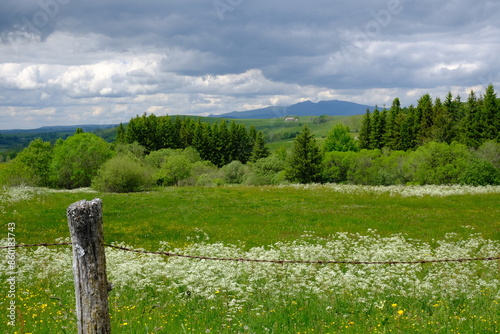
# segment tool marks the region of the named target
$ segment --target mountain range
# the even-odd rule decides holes
[[[215,115],[210,115],[210,117],[216,117],[240,119],[267,119],[284,117],[289,116],[319,116],[323,115],[338,116],[351,116],[364,114],[367,109],[374,110],[375,107],[351,102],[335,100],[329,101],[321,101],[316,103],[309,101],[302,102],[288,106],[272,106],[264,108],[244,111],[235,111],[223,114]]]

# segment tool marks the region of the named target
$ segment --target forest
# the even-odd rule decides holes
[[[344,124],[335,124],[325,139],[319,139],[305,124],[300,133],[295,134],[291,150],[281,146],[272,153],[268,147],[264,133],[236,121],[205,122],[200,118],[160,116],[144,114],[131,119],[127,125],[120,124],[116,130],[116,141],[110,144],[97,135],[78,129],[75,134],[65,139],[59,139],[53,144],[40,138],[34,140],[10,162],[2,164],[0,171],[0,182],[5,185],[26,185],[59,188],[93,187],[102,191],[125,192],[146,190],[158,186],[214,186],[226,184],[258,185],[296,183],[341,183],[371,185],[445,184],[494,185],[500,184],[500,103],[491,84],[483,95],[478,96],[472,90],[465,102],[449,93],[442,103],[440,98],[432,99],[428,93],[420,98],[417,105],[402,108],[397,97],[389,109],[366,111],[358,133],[354,133]]]

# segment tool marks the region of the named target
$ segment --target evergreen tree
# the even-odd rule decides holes
[[[192,118],[188,117],[183,119],[182,120],[179,135],[179,142],[180,148],[186,148],[192,146],[193,139],[195,126],[196,126]]]
[[[383,142],[383,123],[381,119],[381,115],[377,107],[376,107],[373,112],[371,116],[371,127],[370,144],[369,148],[372,149],[378,149],[382,148]]]
[[[416,147],[417,143],[416,142],[416,135],[418,127],[415,126],[419,123],[416,120],[417,116],[417,112],[413,105],[410,105],[404,113],[403,120],[401,126],[401,133],[400,150],[410,150]]]
[[[431,131],[430,139],[433,141],[440,142],[451,143],[453,134],[452,127],[452,119],[448,112],[448,109],[444,106],[439,98],[436,98],[433,108],[434,108],[434,119]]]
[[[257,138],[257,132],[256,127],[252,125],[250,128],[248,133],[249,141],[250,146],[253,147]]]
[[[485,141],[497,139],[500,131],[499,125],[500,113],[500,105],[495,92],[494,91],[494,87],[490,84],[486,90],[486,91],[481,108],[481,113],[480,122],[483,129],[483,135],[482,141]]]
[[[371,124],[371,119],[370,110],[368,107],[362,121],[358,139],[359,143],[360,149],[370,149],[371,147],[371,133],[372,129]]]
[[[236,158],[232,160],[237,160],[245,164],[250,158],[252,154],[253,148],[249,135],[246,128],[244,124],[237,124],[237,134],[236,138],[237,142]]]
[[[226,160],[225,164],[229,163],[234,160],[242,161],[238,159],[238,145],[239,147],[238,139],[239,135],[238,131],[238,126],[235,121],[232,121],[230,125],[228,133],[227,144],[225,148],[226,157],[225,161]]]
[[[158,119],[155,114],[151,114],[147,117],[145,112],[142,117],[143,128],[141,136],[143,141],[138,143],[145,147],[147,152],[155,151],[161,149],[160,142],[158,135],[159,134],[158,127]]]
[[[384,106],[384,108],[380,114],[380,120],[377,131],[378,131],[380,140],[380,149],[386,146],[387,146],[386,139],[387,136],[386,131],[387,120],[388,116],[388,112],[386,108]]]
[[[292,150],[292,154],[288,162],[288,166],[285,171],[286,177],[289,180],[293,182],[305,183],[318,182],[321,180],[322,168],[322,154],[316,142],[307,125],[305,125],[301,133],[295,139]]]
[[[231,162],[233,157],[231,155],[232,152],[228,152],[227,148],[230,140],[229,136],[229,132],[226,121],[222,120],[219,125],[217,140],[216,138],[217,144],[216,149],[218,153],[219,159],[219,163],[215,165],[221,167]]]
[[[174,119],[173,126],[171,129],[172,146],[169,148],[178,149],[182,149],[184,148],[181,139],[181,134],[183,123],[182,119],[178,116]]]
[[[448,132],[447,131],[445,142],[450,143],[456,140],[458,135],[460,119],[463,117],[463,108],[461,107],[460,96],[457,96],[454,100],[451,92],[449,92],[442,106],[446,109],[446,113],[448,116],[450,122]]]
[[[477,98],[474,91],[471,91],[469,95],[465,111],[465,116],[462,120],[461,125],[461,142],[470,147],[474,147],[475,148],[479,147],[482,141],[482,126],[480,108],[480,103]]]
[[[117,133],[116,142],[119,143],[125,143],[125,133],[126,131],[124,126],[123,123],[120,123],[117,129]]]
[[[434,112],[432,100],[429,94],[425,94],[419,99],[417,107],[417,114],[419,117],[419,124],[418,139],[420,144],[423,144],[427,142],[432,140],[432,129],[434,121]]]
[[[386,146],[393,150],[399,150],[401,145],[401,107],[399,98],[395,98],[389,111],[386,124],[385,137],[385,142]]]
[[[256,136],[255,138],[251,156],[250,161],[254,163],[260,159],[268,157],[270,154],[269,148],[267,147],[263,133],[261,131],[257,132],[256,131]]]

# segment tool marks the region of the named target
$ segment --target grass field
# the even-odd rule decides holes
[[[186,254],[219,257],[304,260],[348,260],[371,261],[412,260],[496,256],[500,253],[500,187],[366,187],[323,185],[274,187],[166,188],[139,194],[109,194],[86,191],[58,192],[41,189],[19,188],[5,189],[0,193],[3,234],[7,237],[7,223],[14,223],[17,244],[66,241],[69,235],[65,213],[68,205],[79,200],[98,197],[103,200],[105,242],[152,250],[163,250]],[[108,273],[115,286],[110,295],[110,311],[114,333],[478,333],[500,333],[500,264],[495,261],[417,265],[291,265],[206,261],[135,254],[107,248]],[[8,327],[5,316],[0,323],[0,333],[75,333],[74,306],[70,248],[66,247],[50,248],[17,249],[16,328]],[[0,296],[0,309],[4,311],[10,299]],[[2,274],[7,272],[5,262],[0,265]]]

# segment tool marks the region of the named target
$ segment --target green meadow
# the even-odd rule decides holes
[[[89,190],[60,191],[32,188],[7,188],[0,191],[3,234],[7,238],[8,223],[14,223],[17,244],[46,243],[68,241],[66,208],[77,200],[102,198],[105,242],[139,249],[158,250],[199,256],[283,260],[403,261],[495,257],[500,253],[500,187],[372,187],[325,185],[292,185],[279,187],[216,187],[212,188],[168,187],[145,193],[123,194],[96,193]],[[108,296],[113,333],[463,333],[500,333],[500,264],[496,261],[482,261],[403,265],[280,264],[209,261],[132,253],[106,248],[108,277],[115,287]],[[70,246],[16,248],[16,326],[10,326],[4,314],[11,300],[2,288],[0,300],[0,333],[76,333]],[[4,260],[0,265],[0,278],[6,282],[7,267]]]
[[[479,194],[472,196],[456,195],[441,197],[427,195],[417,196],[396,196],[373,187],[351,187],[364,191],[347,192],[337,191],[327,186],[303,187],[253,187],[235,186],[231,187],[175,187],[161,188],[152,192],[121,194],[87,192],[43,191],[30,199],[13,203],[4,215],[4,221],[15,222],[22,243],[54,242],[58,238],[69,237],[65,209],[72,203],[83,199],[90,200],[97,197],[103,199],[105,242],[122,242],[139,247],[157,249],[160,241],[171,243],[176,246],[183,245],[201,229],[210,237],[209,242],[242,243],[249,247],[269,245],[278,242],[287,242],[295,240],[306,232],[312,232],[319,237],[326,237],[337,232],[364,233],[369,229],[377,230],[380,235],[385,236],[401,233],[408,237],[426,241],[442,239],[447,233],[456,233],[460,237],[466,238],[471,230],[493,240],[500,240],[500,193]]]

